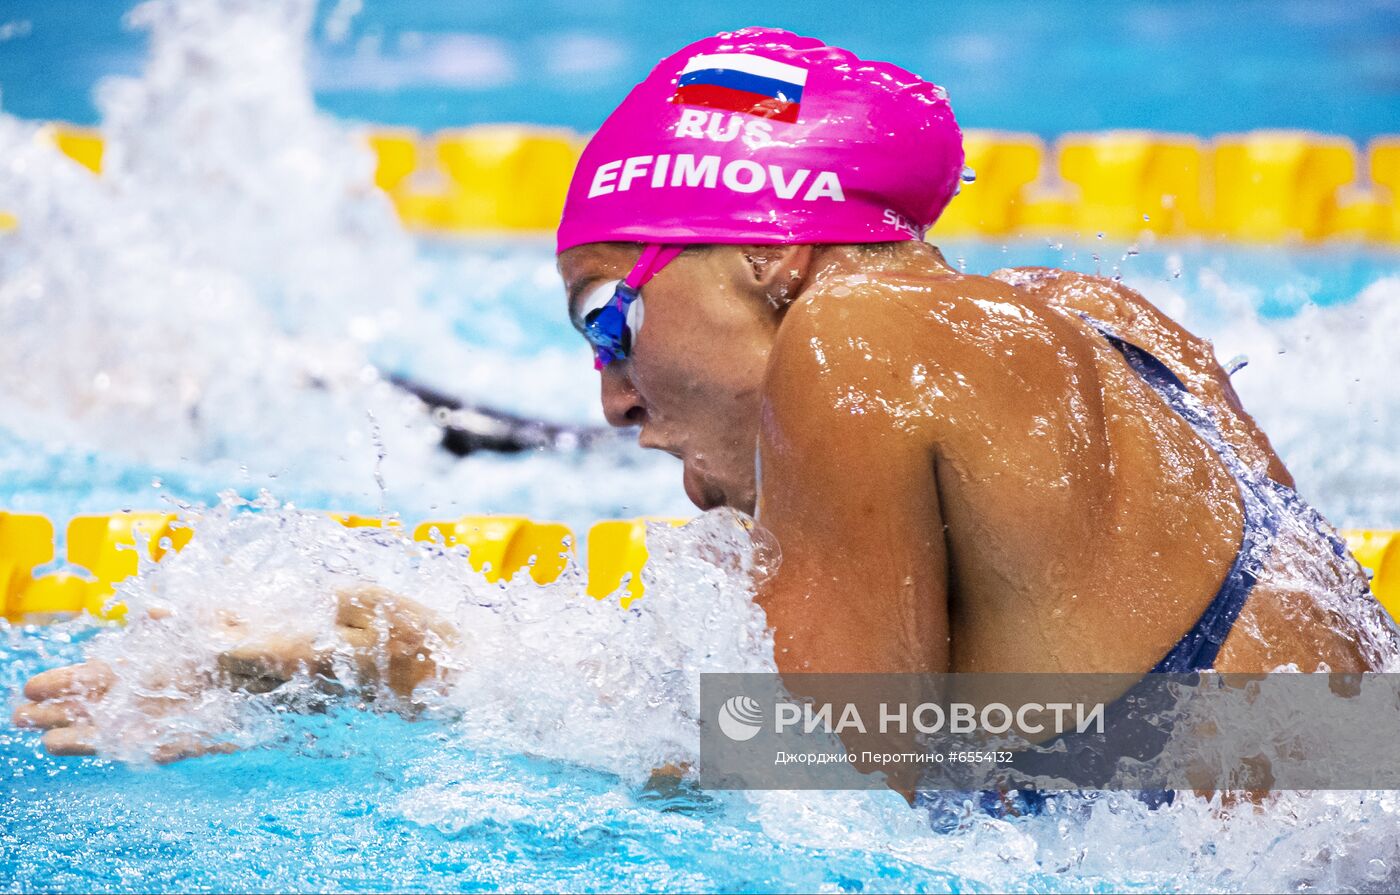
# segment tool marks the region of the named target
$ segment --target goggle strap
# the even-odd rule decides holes
[[[639,290],[686,248],[681,245],[667,245],[651,243],[645,245],[637,263],[623,282],[634,291]]]

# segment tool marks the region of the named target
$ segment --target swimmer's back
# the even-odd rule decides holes
[[[1313,519],[1285,525],[1274,541],[1273,554],[1215,664],[1219,671],[1261,671],[1292,664],[1306,671],[1323,664],[1334,670],[1363,670],[1369,666],[1349,624],[1356,620],[1341,617],[1319,599],[1352,603],[1351,608],[1391,632],[1351,557],[1336,558],[1327,539],[1330,531],[1317,531]],[[1185,330],[1138,293],[1110,279],[1045,268],[1023,268],[997,271],[991,275],[1063,312],[1097,319],[1164,362],[1209,410],[1223,437],[1251,470],[1291,489],[1293,478],[1259,426],[1245,410],[1225,370],[1220,366],[1210,342]]]
[[[1178,328],[1138,296],[1112,282],[1055,271],[1006,271],[995,278],[964,276],[943,267],[823,283],[784,325],[775,364],[787,353],[816,350],[824,373],[847,381],[848,393],[862,395],[860,413],[886,413],[893,431],[927,440],[946,555],[948,667],[956,671],[1144,671],[1155,665],[1195,623],[1211,602],[1239,551],[1243,519],[1235,479],[1205,443],[1126,363],[1081,314],[1097,317],[1166,362],[1213,411],[1245,462],[1288,484],[1288,472],[1239,404],[1207,344]],[[1280,612],[1278,589],[1256,586],[1237,627],[1217,662],[1218,669],[1261,671],[1292,662],[1311,671],[1319,658],[1336,670],[1364,667],[1358,652],[1303,592],[1284,594],[1289,604]]]

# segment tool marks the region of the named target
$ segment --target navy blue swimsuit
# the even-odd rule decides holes
[[[1250,473],[1232,446],[1225,440],[1209,410],[1189,392],[1184,383],[1157,357],[1119,337],[1105,326],[1088,320],[1124,358],[1134,370],[1178,415],[1182,417],[1220,458],[1236,482],[1243,508],[1242,542],[1235,559],[1218,591],[1199,619],[1149,672],[1156,673],[1186,673],[1210,669],[1258,577],[1270,543],[1278,528],[1278,517],[1265,490],[1288,489],[1266,477]]]
[[[1311,506],[1302,501],[1292,489],[1248,468],[1222,434],[1210,410],[1190,392],[1178,376],[1153,354],[1121,338],[1107,326],[1086,316],[1085,320],[1122,355],[1131,368],[1175,411],[1220,458],[1236,482],[1244,514],[1240,549],[1220,588],[1198,620],[1149,672],[1154,673],[1185,674],[1210,670],[1260,574],[1285,513],[1306,521],[1326,536],[1337,556],[1346,556],[1346,547]],[[1010,793],[986,791],[976,794],[981,809],[995,816],[1039,814],[1044,808],[1046,797],[1032,789]],[[1172,802],[1171,791],[1138,794],[1153,806]],[[930,808],[945,801],[933,793],[919,793],[919,802]]]
[[[1233,563],[1214,598],[1194,625],[1149,672],[1183,674],[1211,669],[1269,555],[1271,545],[1285,515],[1298,519],[1325,537],[1337,557],[1346,557],[1348,548],[1319,514],[1290,488],[1248,468],[1222,434],[1209,409],[1189,391],[1183,382],[1156,356],[1116,335],[1105,325],[1086,317],[1086,321],[1102,334],[1136,372],[1175,411],[1220,458],[1236,482],[1244,514],[1240,548]]]

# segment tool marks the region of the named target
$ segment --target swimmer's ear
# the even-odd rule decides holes
[[[812,255],[812,245],[754,245],[743,247],[742,251],[755,287],[775,310],[783,311],[800,292],[807,278]]]

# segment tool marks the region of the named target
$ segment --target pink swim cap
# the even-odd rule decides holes
[[[558,235],[558,252],[581,244],[606,241],[682,244],[705,243],[863,243],[921,239],[956,192],[964,161],[961,134],[943,89],[893,65],[862,60],[847,51],[779,29],[747,28],[698,41],[662,61],[607,119],[585,148],[570,185]]]

